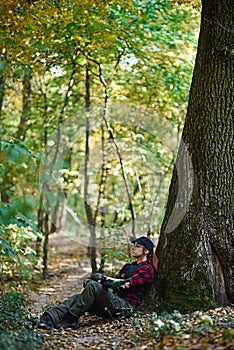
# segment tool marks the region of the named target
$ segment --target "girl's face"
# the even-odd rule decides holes
[[[131,244],[131,253],[132,257],[137,258],[141,257],[142,255],[142,257],[148,254],[148,251],[144,246],[137,243],[133,243],[135,244]]]

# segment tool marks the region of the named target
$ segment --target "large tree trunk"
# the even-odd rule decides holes
[[[157,252],[160,258],[160,268],[156,288],[159,301],[165,306],[172,309],[193,309],[210,306],[215,300],[216,305],[229,305],[234,303],[234,174],[234,157],[233,153],[234,137],[234,15],[233,0],[203,0],[200,35],[198,45],[198,49],[191,88],[187,115],[176,164],[172,179],[166,213],[162,227]]]

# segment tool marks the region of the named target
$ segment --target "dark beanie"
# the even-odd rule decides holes
[[[141,237],[140,237],[132,241],[131,243],[137,243],[144,246],[147,250],[149,250],[150,253],[154,252],[153,251],[153,242],[147,237],[143,236]]]

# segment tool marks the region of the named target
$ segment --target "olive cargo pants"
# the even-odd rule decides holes
[[[107,318],[109,317],[114,318],[122,314],[127,315],[126,316],[131,314],[134,308],[126,301],[115,294],[109,291],[103,287],[101,283],[91,280],[89,280],[82,292],[74,295],[57,306],[51,308],[44,313],[48,314],[50,316],[55,324],[58,323],[68,315],[70,314],[78,319],[82,315],[87,311],[93,314]]]

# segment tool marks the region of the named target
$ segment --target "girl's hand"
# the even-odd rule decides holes
[[[129,289],[130,287],[130,282],[125,283],[122,287],[124,289]]]

